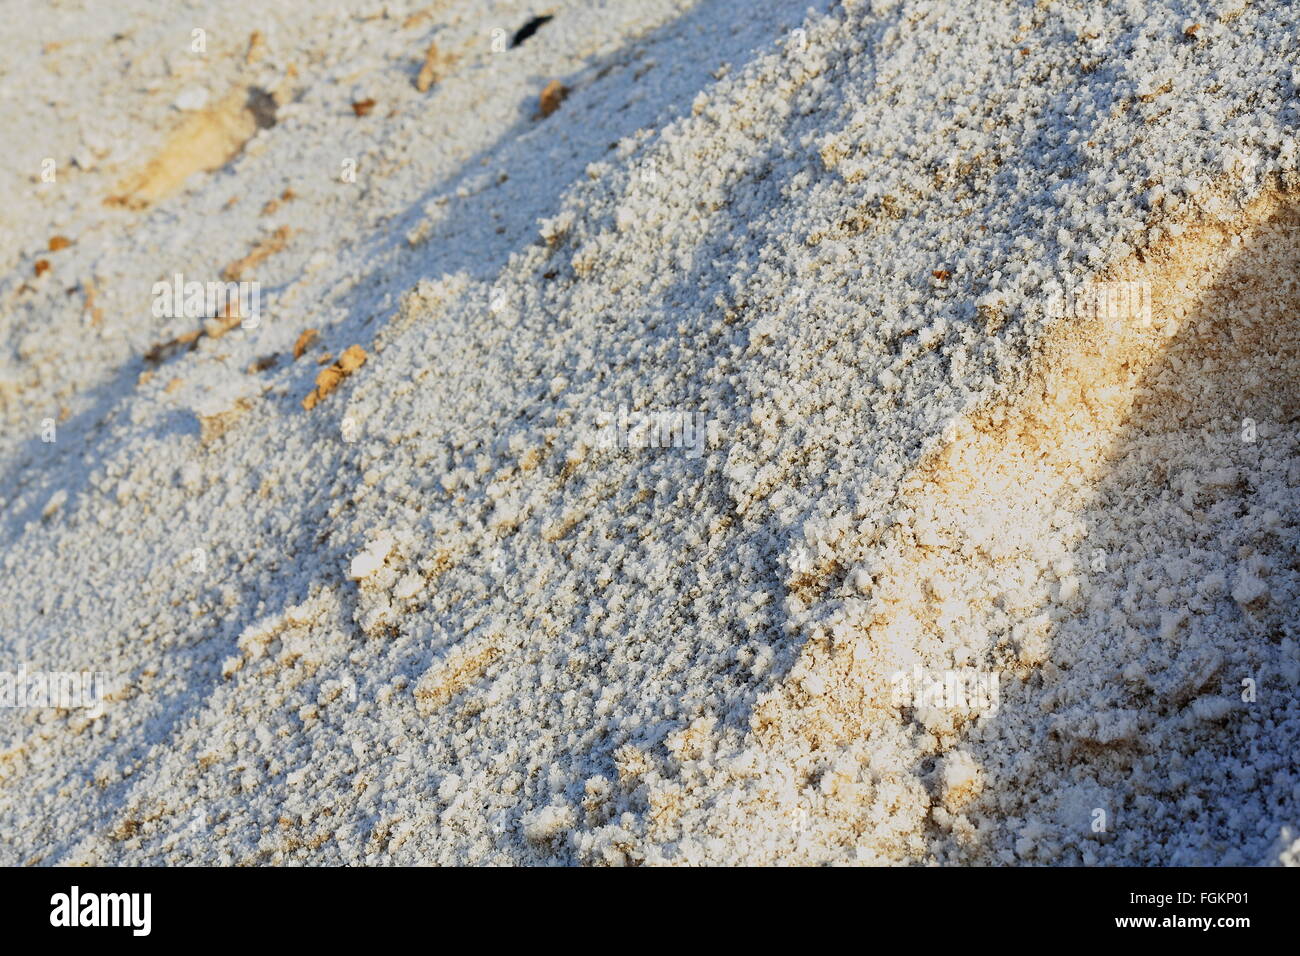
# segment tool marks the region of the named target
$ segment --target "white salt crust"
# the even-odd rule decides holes
[[[82,12],[36,4],[0,38],[6,229],[0,231],[0,669],[105,671],[114,689],[101,719],[43,709],[4,710],[0,730],[0,863],[1291,863],[1300,857],[1296,504],[1300,459],[1286,330],[1283,263],[1295,263],[1295,229],[1232,226],[1262,194],[1296,187],[1300,70],[1294,12],[1284,1],[1075,3],[565,1],[226,5],[213,12],[124,0]],[[1082,371],[1068,408],[1028,419],[1022,390],[1050,374],[1048,296],[1196,231],[1217,222],[1205,270],[1280,290],[1217,339],[1179,334],[1100,437],[1069,422],[1095,398]],[[283,93],[275,125],[256,132],[237,157],[144,210],[103,204],[184,118],[248,85]],[[200,323],[153,316],[151,286],[176,274],[213,281],[282,226],[289,239],[258,266],[263,321],[148,363],[150,347]],[[997,671],[1002,703],[991,716],[892,707],[868,695],[891,663]],[[710,422],[705,451],[609,447],[600,425],[623,408],[697,413]],[[371,357],[310,413],[301,407],[324,357],[359,343]],[[430,42],[455,58],[426,93],[413,84]],[[542,7],[556,16],[519,48],[492,49]],[[991,483],[944,478],[945,447],[964,454]],[[571,91],[544,119],[537,96],[556,77]],[[1034,446],[1021,422],[1047,423],[1069,442]],[[292,347],[308,327],[321,334],[295,362]],[[189,52],[193,29],[206,29],[207,54]]]

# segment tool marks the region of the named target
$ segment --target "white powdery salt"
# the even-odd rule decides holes
[[[487,38],[522,25],[510,5],[453,0],[424,21],[420,2],[270,9],[240,0],[210,12],[208,36],[239,38],[195,63],[171,48],[194,24],[143,0],[121,0],[78,15],[76,44],[42,53],[68,30],[58,9],[39,4],[7,33],[6,67],[24,92],[0,101],[7,136],[54,162],[1,169],[6,197],[0,427],[0,663],[107,672],[119,687],[91,734],[76,717],[16,710],[0,731],[0,861],[7,864],[937,862],[1259,863],[1296,861],[1297,581],[1280,542],[1294,540],[1299,460],[1287,425],[1226,419],[1216,351],[1191,349],[1151,387],[1150,408],[1195,394],[1196,428],[1142,425],[1116,437],[1110,470],[1051,482],[1047,468],[981,486],[999,462],[902,494],[928,448],[981,441],[961,428],[1038,362],[1049,294],[1188,229],[1202,199],[1228,219],[1297,163],[1294,10],[1281,0],[1074,5],[784,2],[564,0],[525,44],[496,53]],[[147,210],[105,204],[176,128],[249,86],[280,93],[276,113],[218,173],[199,172]],[[247,275],[262,283],[262,322],[143,359],[185,329],[154,319],[147,292],[162,275],[213,281],[279,235]],[[887,706],[892,667],[997,676],[998,709]],[[709,423],[699,456],[682,442],[612,442],[622,408]],[[355,343],[371,357],[309,412],[301,408],[318,375]],[[410,74],[434,40],[445,57],[423,93]],[[570,92],[545,118],[538,97],[553,77]],[[1059,393],[1086,422],[1101,395]],[[971,486],[980,507],[950,507]]]

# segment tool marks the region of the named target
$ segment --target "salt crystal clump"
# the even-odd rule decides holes
[[[409,572],[396,583],[392,595],[399,600],[406,600],[415,596],[423,586],[423,580],[417,573]]]
[[[393,548],[394,540],[391,534],[387,532],[383,532],[369,543],[365,549],[353,558],[349,568],[349,577],[355,580],[363,580],[371,576],[383,566],[385,560]]]
[[[179,479],[180,485],[187,490],[193,491],[201,487],[203,479],[203,470],[197,461],[188,461],[180,468]]]
[[[446,776],[440,781],[437,790],[438,797],[445,803],[449,803],[453,800],[461,785],[462,779],[459,775],[453,773]]]
[[[182,111],[193,111],[202,109],[207,103],[209,96],[208,90],[200,86],[191,86],[181,91],[177,96],[174,102],[175,107]]]
[[[1222,720],[1233,710],[1234,704],[1232,700],[1222,697],[1202,697],[1192,701],[1190,706],[1193,714],[1199,721],[1210,722]]]
[[[1246,608],[1267,602],[1270,594],[1268,584],[1254,570],[1242,567],[1239,571],[1233,586],[1232,593],[1233,600],[1241,607]]]
[[[956,810],[977,796],[983,790],[983,771],[970,754],[963,751],[952,751],[943,758],[940,773],[941,794],[944,805],[950,810]]]
[[[525,836],[531,843],[545,843],[570,829],[574,822],[574,814],[571,807],[559,805],[549,805],[538,810],[523,815],[521,822]]]

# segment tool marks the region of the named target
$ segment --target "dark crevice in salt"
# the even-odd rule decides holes
[[[544,25],[548,22],[553,19],[553,15],[543,15],[534,17],[528,21],[516,31],[512,38],[511,47],[517,47],[530,38]]]

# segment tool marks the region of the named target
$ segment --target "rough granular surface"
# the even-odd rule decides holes
[[[123,3],[26,8],[0,41],[0,119],[7,134],[0,286],[0,864],[522,863],[1293,864],[1300,862],[1300,517],[1300,58],[1294,9],[1280,0],[1077,2],[598,0],[185,5]],[[85,675],[103,693],[55,700],[60,675]]]

